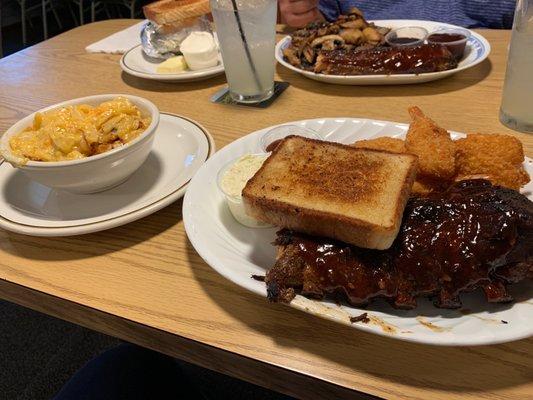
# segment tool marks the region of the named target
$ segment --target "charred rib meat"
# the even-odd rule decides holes
[[[354,306],[366,305],[378,296],[387,299],[394,307],[408,309],[416,308],[416,296],[433,296],[435,306],[443,308],[457,308],[461,306],[460,293],[482,288],[489,302],[507,302],[512,300],[505,285],[533,277],[533,203],[526,197],[513,190],[495,186],[484,180],[471,180],[456,183],[445,192],[432,197],[411,199],[406,207],[400,232],[392,247],[385,251],[361,249],[328,239],[308,236],[285,230],[279,231],[276,243],[278,247],[278,260],[265,277],[270,301],[290,302],[297,292],[309,297],[317,298],[340,293]]]

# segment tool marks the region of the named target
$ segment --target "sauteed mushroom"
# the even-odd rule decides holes
[[[366,27],[362,32],[367,42],[375,45],[379,44],[382,40],[383,38],[382,36],[375,28],[371,27]]]
[[[347,44],[358,44],[364,40],[364,36],[361,30],[359,29],[345,29],[341,31],[339,35],[344,39]]]
[[[336,24],[333,24],[328,27],[328,34],[338,34],[340,32],[341,28],[340,26]]]
[[[325,35],[327,36],[318,37],[312,41],[311,46],[316,49],[320,47],[324,50],[332,50],[345,44],[345,40],[341,36],[337,35]]]
[[[354,20],[350,20],[339,24],[342,28],[355,29],[363,29],[367,27],[367,26],[366,22],[362,19],[358,19]]]
[[[310,23],[304,28],[298,30],[293,33],[291,43],[288,49],[283,51],[284,57],[287,61],[296,66],[305,70],[314,68],[318,57],[322,50],[334,50],[341,49],[350,52],[372,48],[383,44],[385,35],[390,29],[376,26],[372,23],[367,22],[364,18],[362,13],[359,9],[354,7],[350,10],[348,15],[340,15],[336,21],[332,22],[322,21]]]
[[[324,36],[328,34],[328,28],[326,27],[322,27],[317,30],[317,36]]]
[[[302,54],[305,59],[308,63],[312,64],[315,62],[316,54],[315,50],[311,47],[311,46],[307,45],[303,48]]]
[[[283,53],[284,57],[288,60],[290,64],[296,66],[300,66],[301,64],[300,60],[297,56],[293,48],[285,48],[284,50],[283,48]]]

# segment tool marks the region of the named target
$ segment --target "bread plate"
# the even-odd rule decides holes
[[[488,304],[478,292],[462,295],[463,311],[436,309],[428,299],[420,299],[417,309],[407,311],[394,309],[384,302],[377,302],[366,309],[337,304],[331,300],[317,301],[298,296],[290,303],[293,308],[365,331],[407,341],[436,345],[465,346],[495,344],[533,336],[533,281],[528,281],[509,287],[516,300],[514,303],[503,305]],[[267,308],[265,283],[251,279],[251,275],[262,275],[274,264],[277,249],[270,244],[275,238],[276,228],[246,228],[235,221],[227,207],[222,194],[217,187],[216,178],[220,168],[231,160],[244,154],[261,152],[260,138],[270,127],[250,134],[232,143],[217,153],[202,166],[191,182],[184,199],[183,214],[186,231],[191,242],[202,258],[219,273],[236,284],[263,297]],[[348,144],[358,140],[381,136],[404,137],[409,125],[399,123],[355,118],[326,118],[289,122],[302,127],[315,130],[325,139]],[[367,311],[370,323],[350,322],[350,317],[356,317]],[[529,183],[523,190],[533,200],[533,183]],[[527,158],[525,164],[528,173],[533,174],[533,160]],[[453,138],[463,137],[461,133],[451,132]]]
[[[161,112],[160,122],[155,134],[153,147],[147,159],[141,166],[127,181],[113,188],[97,193],[84,195],[55,190],[31,180],[19,170],[13,168],[6,162],[0,163],[0,228],[25,235],[54,237],[79,235],[106,230],[126,224],[147,216],[180,199],[184,194],[191,178],[201,166],[215,152],[215,143],[208,131],[196,122],[178,115]]]
[[[127,51],[120,59],[120,65],[123,71],[127,74],[141,78],[169,82],[189,82],[205,80],[224,73],[224,68],[221,57],[217,66],[195,71],[190,70],[180,73],[167,74],[159,73],[156,71],[160,61],[151,60],[144,55],[141,44]]]
[[[334,84],[349,85],[384,85],[411,84],[428,82],[444,78],[473,67],[487,58],[490,53],[491,49],[489,42],[481,35],[473,31],[470,31],[471,35],[467,43],[464,56],[457,68],[444,71],[419,74],[365,75],[327,75],[303,70],[292,65],[283,59],[283,50],[290,45],[291,37],[287,36],[280,40],[276,47],[275,55],[278,62],[284,66],[306,77],[317,81]],[[376,20],[370,21],[377,25],[394,29],[406,26],[419,26],[427,29],[430,33],[442,28],[461,28],[454,25],[431,21],[413,20]]]

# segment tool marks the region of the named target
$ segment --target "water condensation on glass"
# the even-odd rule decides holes
[[[195,24],[172,32],[165,32],[162,27],[151,21],[146,24],[141,31],[141,42],[144,53],[148,56],[153,58],[164,59],[181,54],[180,49],[181,42],[192,32],[204,31],[212,33],[211,26],[206,16],[198,18]]]
[[[533,23],[533,0],[518,0],[516,9],[515,14],[514,21],[513,30],[521,32],[531,30],[531,26]]]
[[[512,129],[527,132],[533,132],[533,112],[531,112],[531,105],[533,102],[533,80],[532,76],[533,70],[533,0],[518,0],[515,15],[512,34],[502,98],[502,103],[500,111],[500,119],[502,123]]]
[[[211,0],[210,2],[224,64],[226,77],[229,85],[230,94],[234,100],[246,102],[256,102],[271,96],[273,92],[275,60],[274,56],[275,38],[275,28],[277,13],[277,0],[236,0],[239,14],[235,13],[231,0]]]

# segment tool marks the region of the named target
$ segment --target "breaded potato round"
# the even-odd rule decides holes
[[[523,167],[524,157],[523,147],[520,141],[514,137],[508,135],[492,134],[468,134],[466,138],[456,140],[457,156],[456,154],[458,172],[456,180],[460,180],[482,176],[487,178],[494,184],[517,190],[530,181],[529,175]]]
[[[396,138],[388,137],[380,137],[372,139],[364,140],[357,141],[351,145],[358,148],[372,149],[377,150],[381,150],[390,152],[395,153],[406,153],[406,148],[404,140]]]

